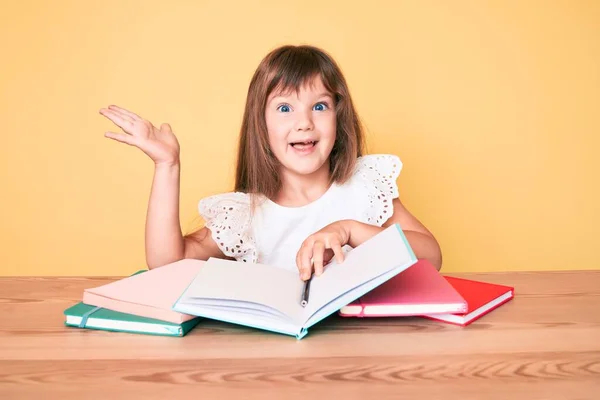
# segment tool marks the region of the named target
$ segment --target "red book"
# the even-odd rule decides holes
[[[467,303],[438,271],[431,263],[426,260],[422,259],[404,271],[364,295],[360,298],[339,310],[339,315],[346,317],[384,317],[407,316],[418,316],[431,313],[458,313],[467,311]]]
[[[514,298],[514,288],[512,287],[447,276],[445,278],[466,301],[468,304],[468,310],[463,313],[429,314],[422,315],[427,318],[446,322],[463,326],[467,325],[498,307]]]

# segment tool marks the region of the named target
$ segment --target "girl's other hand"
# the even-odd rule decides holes
[[[110,120],[124,131],[124,133],[106,132],[104,136],[111,139],[137,147],[152,159],[157,166],[163,164],[175,165],[179,163],[180,146],[176,137],[167,123],[163,123],[158,130],[151,122],[144,119],[132,112],[116,106],[111,105],[106,108],[102,108],[99,113]]]
[[[311,235],[304,241],[296,257],[296,261],[301,280],[308,280],[312,274],[314,265],[314,273],[318,276],[323,273],[324,266],[335,256],[338,263],[343,262],[344,258],[342,247],[348,243],[349,237],[349,228],[345,225],[344,221],[339,221],[331,224]]]

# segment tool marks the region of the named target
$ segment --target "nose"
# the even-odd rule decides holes
[[[311,111],[309,109],[308,111],[298,112],[297,115],[297,119],[295,129],[298,131],[308,131],[313,129],[314,128]]]

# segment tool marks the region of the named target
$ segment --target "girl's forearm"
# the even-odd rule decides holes
[[[407,230],[402,230],[413,251],[418,259],[426,259],[434,265],[436,269],[440,270],[442,262],[441,250],[439,245],[435,238],[427,234],[415,231]],[[356,247],[387,228],[367,224],[353,220],[340,221],[345,225],[349,238],[348,243],[352,248]]]
[[[184,241],[180,225],[179,210],[180,180],[180,165],[156,165],[148,207],[145,231],[145,245],[147,265],[150,269],[180,260],[184,257],[185,251]]]

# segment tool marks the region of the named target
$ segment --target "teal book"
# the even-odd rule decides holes
[[[311,279],[309,288],[305,289],[305,284],[299,277],[297,269],[257,263],[252,264],[214,258],[207,260],[173,306],[174,310],[185,314],[203,317],[293,336],[300,340],[306,335],[310,327],[415,264],[417,259],[399,225],[395,223],[347,253],[343,262],[338,263],[335,259],[326,266],[324,273]],[[308,297],[308,303],[303,301]]]
[[[199,323],[200,318],[195,318],[179,324],[123,313],[89,305],[81,302],[70,307],[64,311],[66,326],[109,331],[134,333],[167,336],[184,336]]]

